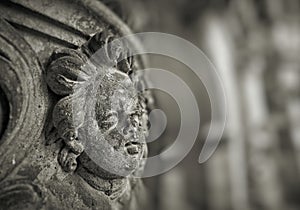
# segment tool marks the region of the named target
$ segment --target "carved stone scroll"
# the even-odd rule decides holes
[[[17,173],[20,166],[30,153],[32,153],[41,135],[46,114],[47,105],[46,92],[46,86],[43,80],[41,67],[35,54],[31,48],[12,26],[2,19],[0,19],[0,44],[1,48],[0,53],[0,84],[2,92],[1,95],[1,104],[2,119],[0,147],[0,165],[1,205],[8,207],[10,200],[14,200],[12,206],[18,206],[20,202],[26,206],[29,201],[33,206],[40,205],[39,195],[34,195],[37,188],[31,187],[35,184],[30,181],[31,177],[22,176],[22,180],[19,179]]]

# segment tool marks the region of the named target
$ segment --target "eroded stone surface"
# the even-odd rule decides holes
[[[0,85],[3,92],[1,99],[6,98],[8,102],[1,100],[0,112],[1,116],[0,165],[0,209],[138,209],[139,198],[143,193],[142,182],[133,175],[141,172],[145,164],[143,158],[146,154],[145,137],[147,133],[147,109],[144,96],[136,90],[132,73],[141,62],[130,57],[120,62],[114,63],[118,55],[109,49],[106,58],[112,66],[105,62],[91,63],[84,67],[94,53],[115,38],[130,33],[126,25],[99,1],[87,0],[73,2],[57,0],[23,1],[14,0],[0,3],[0,8],[4,19],[0,19],[0,64],[1,68]],[[120,50],[124,53],[128,50],[124,47]]]

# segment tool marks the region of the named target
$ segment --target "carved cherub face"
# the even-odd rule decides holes
[[[63,140],[64,145],[58,156],[58,161],[64,170],[68,172],[72,172],[76,170],[78,166],[82,167],[87,171],[99,177],[112,178],[118,178],[142,171],[145,162],[142,157],[146,152],[145,138],[147,117],[145,104],[142,100],[143,96],[139,95],[133,83],[128,74],[133,75],[133,58],[127,54],[126,48],[121,45],[117,48],[107,46],[114,35],[100,32],[94,36],[80,48],[76,50],[68,49],[58,49],[52,55],[47,68],[47,73],[46,77],[48,85],[53,92],[61,97],[54,107],[52,115],[53,123],[58,137]],[[129,57],[119,62],[118,61],[119,57],[121,54]]]
[[[80,157],[80,161],[85,168],[94,173],[100,176],[106,176],[111,177],[120,176],[124,176],[134,171],[138,168],[145,151],[145,126],[142,119],[144,111],[142,107],[136,90],[132,81],[127,74],[114,69],[109,69],[105,75],[101,77],[100,81],[95,90],[95,98],[87,99],[87,103],[90,107],[89,115],[88,119],[94,119],[87,122],[85,126],[86,130],[85,136],[89,138],[86,140],[85,153]]]

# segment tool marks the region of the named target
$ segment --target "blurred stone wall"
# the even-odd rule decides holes
[[[300,103],[299,92],[300,8],[300,2],[296,0],[203,0],[197,1],[187,0],[132,0],[128,19],[135,31],[157,31],[175,34],[192,42],[205,52],[216,66],[219,73],[223,80],[227,96],[229,109],[226,130],[220,145],[209,161],[201,165],[196,162],[200,152],[210,119],[209,111],[210,107],[206,91],[201,82],[194,79],[192,72],[184,66],[169,59],[150,55],[150,66],[167,69],[175,73],[185,80],[196,95],[200,109],[201,117],[201,133],[195,146],[188,156],[174,169],[163,175],[145,180],[152,195],[153,202],[153,209],[213,209],[233,209],[237,210],[256,209],[268,210],[295,209],[300,209],[300,185],[299,180],[300,158]],[[168,117],[168,127],[161,138],[150,144],[150,154],[156,154],[172,143],[172,138],[178,131],[178,111],[173,101],[162,93],[157,92],[157,106],[165,110]]]

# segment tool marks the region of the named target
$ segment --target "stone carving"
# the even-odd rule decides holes
[[[79,159],[84,169],[93,174],[106,179],[121,178],[122,176],[115,173],[124,172],[127,176],[143,167],[143,158],[146,154],[145,136],[147,132],[147,113],[145,101],[143,96],[137,92],[132,81],[129,77],[133,71],[133,58],[130,57],[120,63],[117,62],[118,55],[106,54],[102,58],[107,64],[88,63],[89,57],[102,47],[105,48],[104,52],[112,52],[107,46],[108,42],[112,40],[114,36],[110,33],[100,32],[95,35],[85,44],[77,50],[67,49],[60,49],[55,51],[51,57],[49,65],[47,68],[47,81],[49,86],[54,93],[62,97],[55,106],[53,112],[53,124],[55,128],[51,136],[55,136],[59,139],[50,139],[52,143],[62,138],[65,144],[60,153],[58,159],[65,171],[70,172],[75,170],[77,166],[77,157],[84,152],[84,144],[89,144],[96,153],[101,152],[97,157],[98,161],[103,165],[105,169],[98,166],[89,158],[87,154],[83,154]],[[126,49],[115,49],[114,53],[126,53]],[[94,181],[90,183],[95,187],[101,189]],[[122,153],[122,159],[118,158],[117,153]],[[90,175],[82,175],[87,180]],[[97,62],[102,59],[100,57]]]
[[[22,177],[22,179],[12,176],[17,172],[19,166],[31,151],[43,128],[35,126],[33,124],[43,124],[47,106],[47,101],[45,96],[46,86],[42,82],[41,67],[38,62],[37,57],[25,40],[4,20],[0,18],[0,44],[1,48],[0,53],[0,82],[1,92],[0,96],[1,102],[1,118],[0,161],[0,203],[1,209],[16,208],[21,206],[28,207],[34,207],[41,206],[40,190],[38,186],[31,181],[29,177]]]
[[[40,189],[39,185],[33,183],[28,180],[20,179],[14,179],[16,180],[5,181],[7,182],[2,182],[0,186],[0,199],[1,209],[41,209],[44,205],[45,200],[45,196],[41,189]]]
[[[147,132],[147,112],[148,106],[146,96],[135,89],[136,81],[141,82],[135,72],[137,66],[143,65],[141,58],[126,57],[123,61],[116,62],[119,56],[127,55],[129,48],[124,46],[118,49],[111,49],[106,47],[113,39],[131,33],[127,26],[111,11],[97,0],[82,0],[78,1],[56,0],[24,1],[13,0],[0,2],[0,9],[2,16],[0,20],[0,158],[0,209],[140,209],[137,205],[141,200],[143,188],[140,180],[134,177],[142,172],[145,163],[143,159],[147,154],[145,139]],[[103,63],[90,58],[100,48],[105,48]]]

